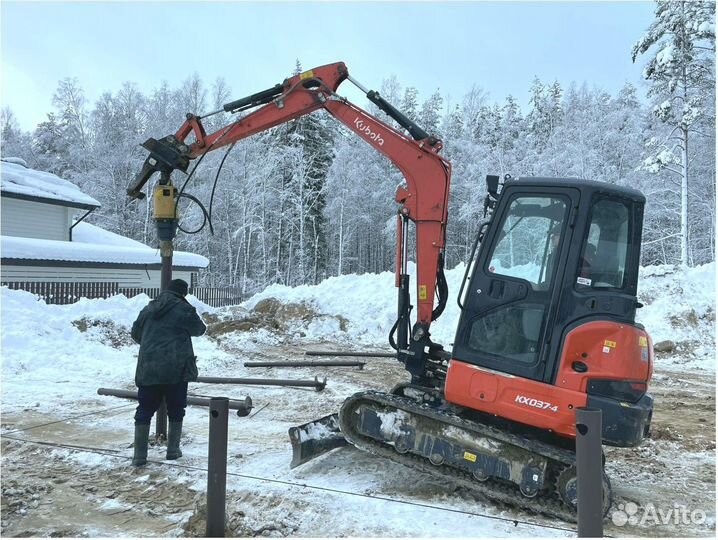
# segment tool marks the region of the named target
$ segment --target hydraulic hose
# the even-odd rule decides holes
[[[448,298],[448,286],[445,275],[444,268],[444,255],[443,252],[439,254],[437,276],[436,291],[438,300],[438,304],[432,312],[432,321],[436,320],[444,312]]]

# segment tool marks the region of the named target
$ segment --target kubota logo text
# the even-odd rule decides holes
[[[378,145],[383,146],[384,140],[379,133],[372,131],[370,127],[364,123],[365,122],[358,117],[356,117],[354,123],[356,127],[360,132],[364,133],[367,137],[376,142]]]

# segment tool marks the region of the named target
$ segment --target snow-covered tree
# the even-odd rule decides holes
[[[210,258],[210,266],[200,278],[208,286],[236,286],[248,295],[276,282],[288,284],[314,283],[331,274],[387,271],[393,267],[395,242],[395,189],[404,179],[391,162],[329,115],[318,112],[238,142],[224,160],[225,150],[208,153],[185,189],[212,209],[213,236],[207,228],[194,235],[179,233],[176,248],[200,253]],[[421,102],[416,87],[403,87],[397,77],[390,77],[379,86],[382,95],[425,129],[443,137],[442,155],[452,163],[446,260],[449,267],[465,261],[483,217],[486,174],[522,176],[574,176],[637,187],[647,195],[642,261],[648,265],[680,261],[681,194],[666,166],[652,173],[642,167],[647,143],[669,140],[669,132],[686,119],[671,116],[684,94],[677,93],[665,121],[640,101],[635,88],[628,84],[614,95],[586,84],[533,83],[530,106],[524,111],[513,96],[494,101],[478,86],[470,86],[458,106],[447,106],[438,91]],[[147,155],[139,145],[149,136],[159,138],[176,131],[187,112],[201,113],[217,109],[234,97],[222,78],[207,86],[196,74],[176,87],[163,82],[146,94],[129,82],[106,91],[93,104],[85,103],[79,82],[71,79],[59,82],[54,108],[32,133],[22,133],[9,108],[3,109],[0,130],[2,156],[13,154],[27,160],[30,166],[70,178],[104,205],[88,218],[92,223],[156,246],[155,230],[151,218],[149,201],[128,203],[123,194]],[[690,96],[705,96],[697,107],[695,120],[690,124],[687,261],[697,264],[713,260],[715,251],[715,114],[710,93],[703,92],[711,80],[707,74],[704,86],[688,87]],[[187,230],[198,229],[204,219],[200,208],[183,200],[180,206],[182,225]],[[677,88],[652,79],[651,95],[659,106]],[[220,128],[237,117],[224,113],[204,119],[208,133]],[[693,42],[693,58],[711,52],[712,40]],[[358,103],[398,128],[394,122],[369,103]],[[700,57],[705,73],[714,74],[712,58]],[[692,22],[695,33],[708,27]],[[177,172],[174,181],[180,184],[185,178]]]
[[[65,78],[60,81],[52,100],[53,104],[58,110],[57,118],[65,124],[65,135],[74,145],[86,150],[88,144],[87,119],[86,100],[83,91],[77,78]]]
[[[403,98],[401,102],[400,110],[412,121],[417,122],[418,120],[418,90],[414,87],[409,86],[405,89]]]
[[[34,157],[32,153],[32,140],[30,136],[22,131],[13,112],[10,107],[4,106],[0,111],[0,154],[3,157],[17,157],[23,159],[31,166],[35,164]]]
[[[654,136],[648,142],[649,156],[643,164],[651,172],[666,170],[675,174],[679,179],[681,197],[680,212],[680,231],[681,245],[679,262],[684,265],[689,264],[689,245],[691,232],[689,228],[689,194],[693,181],[691,177],[691,147],[689,143],[696,137],[707,137],[715,130],[715,3],[703,1],[659,0],[656,5],[655,17],[644,36],[633,46],[632,57],[634,62],[639,55],[650,53],[648,62],[643,71],[643,76],[651,85],[649,95],[654,103],[653,113],[669,128],[667,133]]]
[[[40,169],[56,174],[62,177],[71,169],[70,158],[70,152],[67,139],[65,135],[65,126],[56,117],[54,113],[48,113],[46,120],[38,124],[32,136],[32,151],[35,158],[34,165]]]
[[[440,135],[439,130],[443,106],[443,98],[438,88],[423,104],[420,113],[420,125],[430,134]]]

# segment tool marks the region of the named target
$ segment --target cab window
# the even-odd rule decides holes
[[[491,312],[474,320],[472,324],[468,341],[469,347],[478,352],[517,361],[526,364],[532,364],[536,362],[540,346],[540,334],[546,310],[545,305],[532,303],[521,303],[502,306]]]
[[[563,226],[566,213],[566,203],[562,198],[547,196],[542,197],[528,196],[520,196],[512,201],[506,214],[489,260],[488,272],[527,280],[535,291],[548,289],[555,271]]]
[[[629,216],[629,209],[625,203],[609,199],[598,199],[592,206],[590,224],[585,238],[579,263],[579,274],[576,281],[576,286],[580,289],[623,288],[625,284],[625,273],[628,254]]]

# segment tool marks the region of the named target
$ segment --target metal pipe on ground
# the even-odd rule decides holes
[[[380,358],[396,358],[396,353],[370,352],[334,351],[306,351],[303,353],[307,356],[326,356],[349,357],[365,357],[369,358],[373,357]]]
[[[603,538],[603,470],[602,447],[602,409],[585,407],[576,409],[576,462],[578,509],[578,537]]]
[[[229,409],[237,411],[237,416],[244,417],[249,415],[253,407],[251,398],[248,396],[241,399],[234,399],[229,401]],[[134,391],[104,388],[99,388],[97,391],[98,395],[104,395],[128,399],[137,400],[138,393]],[[209,407],[211,398],[207,398],[188,396],[187,401],[188,405]]]
[[[316,376],[312,382],[312,380],[259,379],[251,378],[236,378],[214,377],[205,377],[201,376],[196,379],[198,383],[221,384],[255,385],[262,386],[277,386],[300,387],[306,387],[313,388],[317,391],[323,390],[326,386],[326,377],[320,382]]]
[[[206,537],[213,538],[224,538],[226,521],[226,487],[229,398],[210,398],[208,458],[207,505]]]
[[[364,362],[356,361],[320,361],[268,361],[270,362],[256,361],[244,362],[244,367],[359,367],[361,370],[365,364]]]

